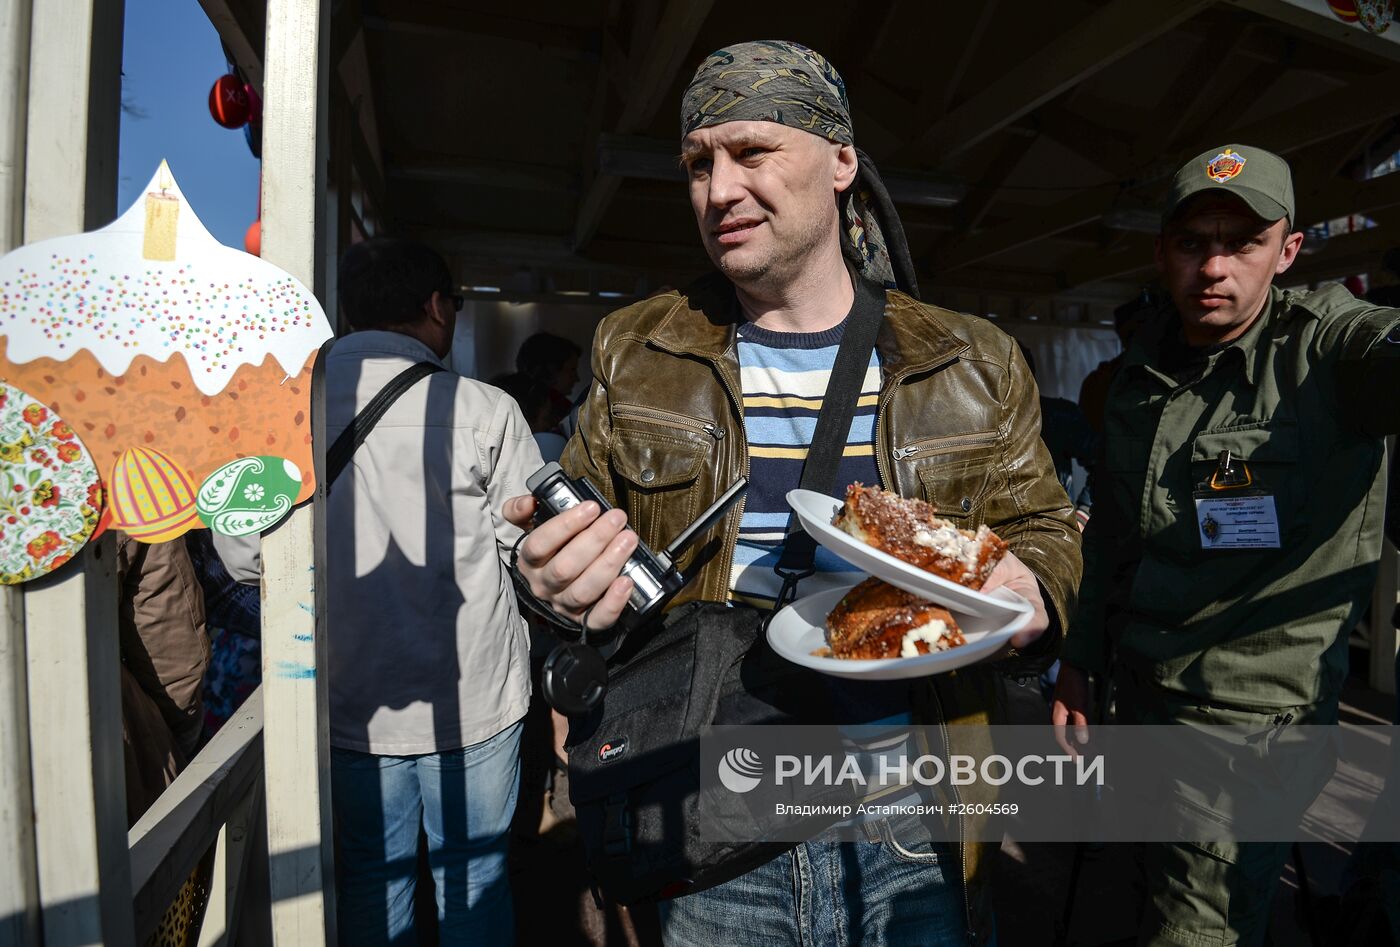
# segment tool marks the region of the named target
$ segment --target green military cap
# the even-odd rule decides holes
[[[1234,144],[1208,150],[1184,164],[1173,177],[1162,215],[1162,224],[1166,224],[1185,201],[1202,192],[1215,190],[1236,195],[1259,217],[1270,222],[1285,218],[1292,222],[1295,216],[1294,193],[1290,168],[1281,157],[1265,150],[1248,146]]]

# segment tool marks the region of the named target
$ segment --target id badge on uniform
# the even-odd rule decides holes
[[[1256,484],[1246,462],[1233,458],[1229,451],[1221,451],[1216,469],[1210,478],[1198,485],[1193,492],[1199,536],[1203,550],[1250,549],[1280,549],[1280,532],[1274,495]]]

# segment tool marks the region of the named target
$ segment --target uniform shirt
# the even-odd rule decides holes
[[[1384,434],[1400,430],[1400,310],[1372,307],[1335,285],[1311,294],[1271,290],[1265,311],[1239,340],[1197,352],[1181,345],[1179,315],[1168,309],[1138,332],[1107,398],[1103,465],[1095,481],[1094,510],[1084,537],[1085,569],[1079,602],[1062,657],[1086,669],[1104,669],[1107,640],[1114,640],[1119,660],[1150,682],[1204,702],[1263,711],[1336,701],[1347,669],[1346,634],[1368,604],[1377,571],[1385,493]],[[1243,460],[1276,503],[1281,549],[1202,550],[1193,495],[1195,485],[1209,476],[1222,449]]]
[[[462,748],[485,740],[524,717],[530,696],[528,638],[504,560],[520,532],[501,516],[505,499],[528,492],[525,479],[542,465],[539,451],[516,402],[500,390],[445,370],[416,382],[386,411],[334,484],[327,499],[327,538],[330,743],[339,748],[400,757]],[[328,359],[326,375],[327,444],[332,442],[360,410],[401,371],[422,360],[441,363],[423,343],[400,333],[364,330],[337,341]]]

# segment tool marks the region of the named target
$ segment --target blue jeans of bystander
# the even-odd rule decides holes
[[[510,944],[513,939],[513,911],[506,868],[508,833],[518,795],[521,723],[517,722],[489,739],[458,750],[408,757],[384,756],[332,748],[332,799],[337,837],[337,911],[340,942],[349,945],[415,945],[414,896],[420,823],[428,839],[428,858],[435,883],[441,944]]]

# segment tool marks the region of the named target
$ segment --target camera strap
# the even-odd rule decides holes
[[[328,493],[335,480],[349,463],[355,452],[392,404],[423,377],[447,370],[436,363],[424,361],[417,363],[402,371],[387,383],[351,421],[327,452],[325,489]]]
[[[882,287],[853,274],[855,297],[835,358],[800,479],[800,488],[831,495],[840,460],[844,452],[853,416],[884,314],[885,292]],[[813,574],[816,542],[798,523],[794,514],[790,519],[783,552],[774,570],[784,581],[773,609],[773,614],[794,600],[798,581]]]

